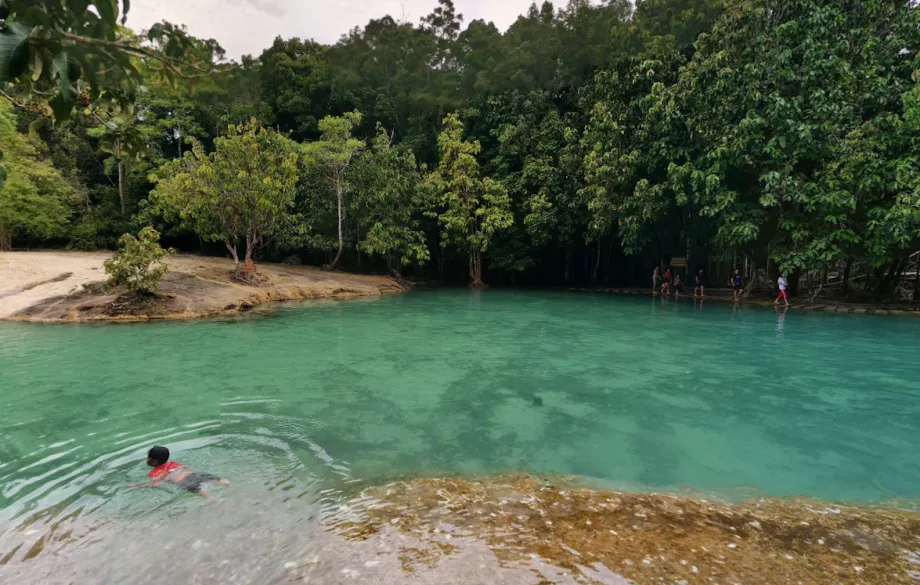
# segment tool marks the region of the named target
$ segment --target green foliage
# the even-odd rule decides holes
[[[11,248],[14,237],[28,234],[36,237],[47,238],[63,235],[75,194],[72,186],[51,163],[38,139],[19,133],[16,128],[16,118],[9,104],[0,102],[0,149],[4,154],[8,179],[0,189],[0,250],[7,250]]]
[[[422,177],[412,153],[401,151],[391,145],[392,137],[378,124],[377,135],[352,170],[348,181],[353,185],[359,201],[356,211],[362,219],[364,236],[359,245],[366,252],[385,256],[391,269],[391,259],[394,254],[400,264],[414,264],[421,265],[431,259],[418,215],[423,203]]]
[[[272,47],[262,53],[261,83],[263,99],[274,113],[276,123],[282,130],[291,132],[293,138],[300,140],[317,138],[319,133],[319,122],[326,114],[332,92],[327,61],[327,47],[316,42],[297,39],[284,40],[277,38]]]
[[[912,150],[918,135],[904,120],[904,94],[913,85],[914,56],[920,48],[920,14],[907,3],[882,0],[861,1],[857,11],[847,2],[803,0],[784,2],[780,11],[768,0],[750,0],[725,13],[711,34],[700,37],[696,53],[675,84],[660,92],[646,120],[654,132],[681,137],[679,128],[686,128],[686,139],[675,141],[666,176],[649,182],[648,191],[655,202],[674,192],[676,201],[686,201],[700,217],[713,220],[715,244],[754,257],[767,250],[783,268],[811,271],[862,258],[876,265],[899,261],[919,244],[911,234],[911,221],[898,225],[906,200],[909,205],[914,163],[897,154]]]
[[[207,153],[200,143],[193,143],[193,148],[180,159],[168,162],[150,179],[157,185],[150,197],[154,210],[167,220],[192,231],[208,241],[223,242],[239,266],[240,260],[237,249],[241,242],[245,245],[244,261],[249,261],[254,250],[282,228],[290,220],[298,179],[298,147],[294,142],[275,131],[264,127],[253,119],[246,125],[230,127],[226,136],[216,139],[214,152]]]
[[[458,115],[450,114],[444,121],[444,129],[437,140],[441,157],[437,170],[429,175],[428,181],[433,197],[433,215],[437,217],[441,230],[441,243],[444,247],[452,245],[469,254],[470,276],[474,285],[482,285],[483,257],[498,232],[512,226],[514,222],[507,190],[504,186],[488,177],[481,178],[477,157],[481,149],[480,142],[463,141],[463,125]]]
[[[322,134],[320,140],[303,145],[304,162],[307,167],[314,169],[321,177],[327,188],[334,196],[337,203],[338,253],[329,268],[335,268],[342,257],[344,250],[345,197],[349,189],[346,179],[346,173],[366,146],[365,142],[352,137],[353,128],[361,123],[362,115],[356,111],[340,117],[329,116],[320,121],[319,128]]]
[[[626,253],[637,253],[653,243],[665,243],[662,234],[670,234],[679,241],[684,240],[685,231],[698,233],[706,227],[698,222],[694,225],[684,220],[694,212],[684,197],[670,188],[666,182],[668,170],[673,161],[680,160],[691,137],[679,123],[665,126],[655,107],[663,89],[674,83],[682,59],[673,53],[656,60],[626,60],[615,70],[598,73],[593,88],[583,98],[591,114],[582,139],[585,152],[584,165],[586,185],[582,192],[590,214],[589,238],[594,239],[610,234],[617,234]]]
[[[117,249],[119,237],[133,228],[133,222],[125,219],[120,213],[117,202],[105,200],[101,203],[82,210],[70,231],[70,241],[67,248],[84,251],[109,250]]]
[[[189,36],[184,29],[164,22],[153,26],[143,39],[126,35],[122,27],[131,5],[127,0],[71,0],[37,3],[30,0],[5,0],[3,4],[5,15],[0,30],[0,82],[18,81],[31,97],[39,97],[38,106],[59,120],[67,119],[77,105],[82,90],[81,81],[88,87],[87,101],[95,101],[104,96],[122,105],[132,105],[137,88],[142,84],[142,71],[171,83],[206,72],[215,53],[221,53],[215,42],[201,42]],[[32,94],[32,87],[54,88],[51,98],[45,99],[46,93]]]
[[[645,282],[649,264],[690,254],[700,266],[717,258],[744,258],[751,267],[785,268],[802,275],[858,271],[862,288],[886,295],[901,276],[908,256],[920,248],[920,164],[916,155],[920,133],[920,11],[908,0],[574,0],[536,3],[504,32],[481,20],[466,23],[451,0],[442,0],[416,24],[386,16],[356,28],[331,47],[299,39],[278,39],[257,58],[214,64],[220,47],[163,24],[141,37],[117,25],[128,3],[12,1],[0,26],[0,77],[13,82],[2,94],[21,111],[7,142],[33,144],[34,153],[15,146],[6,155],[12,189],[0,191],[0,217],[33,243],[69,235],[73,248],[112,247],[116,235],[150,222],[185,245],[220,241],[239,259],[262,247],[273,259],[294,255],[362,270],[416,265],[415,272],[450,280],[457,255],[469,258],[471,280],[480,282],[486,255],[494,280],[556,284],[561,280]],[[22,179],[49,168],[49,162],[77,188],[67,192]]]
[[[124,287],[128,292],[143,294],[155,294],[162,279],[169,269],[164,260],[168,255],[175,254],[174,250],[165,250],[159,245],[160,234],[151,227],[145,227],[139,232],[138,237],[125,233],[119,240],[119,248],[112,258],[105,261],[104,265],[106,274],[110,277],[107,288]]]

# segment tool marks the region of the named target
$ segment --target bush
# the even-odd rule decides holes
[[[77,223],[73,227],[70,234],[71,239],[67,247],[74,250],[90,251],[106,249],[113,250],[118,248],[120,235],[132,229],[132,222],[122,219],[116,208],[107,204],[103,206],[94,207],[91,211],[84,213]]]
[[[165,250],[159,245],[160,234],[151,227],[144,227],[136,238],[130,234],[124,234],[119,240],[119,249],[112,258],[104,263],[106,273],[110,278],[107,285],[109,289],[119,286],[125,287],[128,291],[143,294],[154,294],[158,288],[160,281],[169,269],[163,261],[165,257],[175,253],[173,249]]]

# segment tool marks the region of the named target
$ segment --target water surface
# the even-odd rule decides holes
[[[803,495],[842,501],[871,502],[920,496],[920,471],[915,450],[920,441],[920,319],[812,314],[634,297],[536,292],[446,290],[364,300],[281,306],[273,316],[238,321],[70,326],[0,323],[0,557],[9,553],[32,524],[89,530],[101,521],[155,525],[165,514],[185,514],[200,502],[165,490],[126,490],[128,484],[144,480],[143,453],[154,444],[169,445],[178,461],[230,478],[246,497],[325,507],[363,486],[418,475],[487,474],[514,471],[585,476],[600,485],[639,489],[694,491],[730,497]]]

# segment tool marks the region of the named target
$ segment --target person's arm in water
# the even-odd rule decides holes
[[[150,482],[138,484],[134,484],[129,486],[130,489],[145,488],[158,488],[161,482],[156,480]]]

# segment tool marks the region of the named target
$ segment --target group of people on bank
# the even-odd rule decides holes
[[[656,266],[653,271],[652,278],[653,285],[652,292],[654,296],[662,295],[669,296],[673,293],[678,299],[685,288],[685,283],[681,275],[675,272],[669,267],[665,270],[663,276],[660,268]],[[729,284],[732,289],[734,302],[740,302],[745,286],[744,279],[739,269],[735,269],[730,278]],[[788,290],[788,281],[784,272],[777,279],[778,293],[774,304],[779,304],[781,300],[789,307]],[[695,278],[694,298],[705,298],[706,279],[704,270],[700,269]]]

